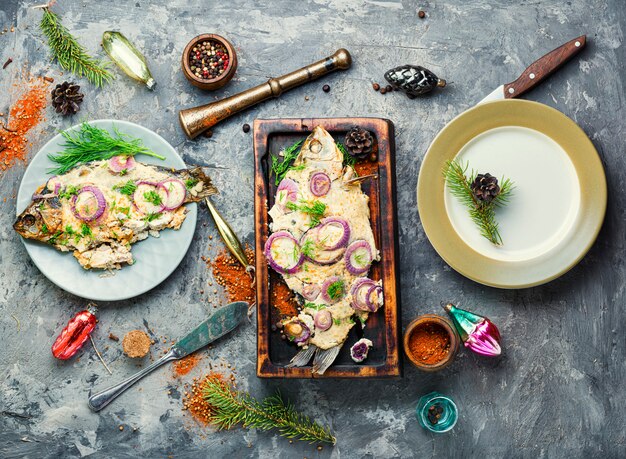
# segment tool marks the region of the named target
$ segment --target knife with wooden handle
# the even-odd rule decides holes
[[[518,97],[531,89],[550,75],[583,49],[586,44],[586,35],[581,35],[548,53],[531,64],[515,81],[499,86],[482,100],[479,103]]]

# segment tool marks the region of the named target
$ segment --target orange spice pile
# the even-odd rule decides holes
[[[252,284],[252,280],[238,261],[230,255],[228,251],[225,249],[212,260],[208,260],[207,264],[211,266],[215,280],[220,285],[226,290],[230,302],[243,301],[250,303],[255,302],[255,291]],[[254,251],[248,248],[245,251],[249,260],[254,260]]]
[[[29,88],[15,103],[10,110],[10,125],[6,126],[4,122],[0,128],[0,169],[5,170],[10,167],[18,160],[22,161],[26,160],[28,141],[26,136],[29,131],[40,123],[43,119],[44,110],[47,104],[47,84],[42,81],[36,81]]]
[[[289,288],[282,280],[272,283],[271,296],[271,305],[276,308],[281,315],[290,317],[298,314],[296,307],[297,306],[293,292]]]
[[[361,176],[369,175],[378,173],[378,161],[365,160],[363,161],[358,161],[355,165],[355,169],[358,175]]]
[[[207,402],[203,396],[203,389],[207,380],[216,381],[224,385],[229,384],[235,387],[236,383],[234,375],[231,375],[228,382],[223,374],[214,371],[207,374],[202,378],[194,378],[191,386],[184,392],[183,409],[189,412],[196,420],[205,425],[211,424],[214,408]]]
[[[201,360],[200,356],[194,353],[189,355],[186,357],[174,363],[174,370],[176,374],[180,376],[188,374],[199,362]]]
[[[430,365],[436,364],[446,358],[450,349],[450,337],[444,328],[437,324],[433,324],[427,323],[415,329],[409,338],[409,352],[420,362]]]

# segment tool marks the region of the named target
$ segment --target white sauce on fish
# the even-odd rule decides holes
[[[352,185],[344,183],[356,176],[352,167],[343,168],[343,154],[338,149],[332,136],[321,127],[317,127],[304,143],[299,156],[294,162],[295,167],[288,171],[285,178],[293,180],[298,186],[296,204],[319,201],[326,205],[324,217],[340,217],[348,221],[350,226],[350,237],[347,245],[358,240],[365,240],[372,250],[373,261],[380,259],[370,222],[369,198],[361,189],[360,185]],[[343,255],[333,264],[322,265],[306,260],[295,274],[283,274],[283,278],[290,289],[302,296],[304,287],[313,284],[320,288],[327,279],[336,276],[343,280],[346,294],[333,304],[328,304],[319,293],[316,298],[307,301],[298,319],[302,320],[303,315],[313,318],[319,310],[326,309],[332,313],[333,323],[326,331],[312,326],[312,336],[304,346],[312,344],[322,349],[327,349],[343,344],[355,322],[355,317],[364,323],[368,316],[368,312],[356,311],[351,305],[352,298],[349,290],[356,279],[367,276],[367,272],[360,275],[352,275],[346,267]],[[286,203],[286,194],[283,190],[276,198],[276,202],[269,212],[273,220],[269,227],[273,233],[283,230],[289,232],[302,244],[301,237],[312,227],[310,215],[300,210],[291,210]],[[325,172],[331,179],[330,189],[325,196],[315,196],[310,189],[310,177],[317,171]],[[336,228],[331,226],[326,235],[330,241],[337,239]],[[284,257],[277,261],[281,266],[285,266]]]

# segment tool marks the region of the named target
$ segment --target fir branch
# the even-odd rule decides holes
[[[40,29],[47,38],[49,47],[61,67],[80,77],[85,76],[89,82],[100,88],[114,76],[107,69],[107,63],[96,59],[88,54],[86,50],[68,30],[61,22],[59,16],[51,11],[47,5],[43,9],[43,15],[40,25]]]
[[[144,146],[141,140],[122,133],[114,128],[115,135],[110,134],[107,130],[96,127],[84,122],[78,131],[67,130],[61,133],[66,142],[62,145],[65,150],[57,154],[49,154],[47,158],[60,165],[48,172],[61,175],[79,164],[100,160],[106,160],[118,155],[133,156],[137,154],[143,154],[163,160],[166,158],[156,153]]]
[[[203,387],[203,396],[212,409],[211,422],[221,429],[230,429],[239,423],[246,428],[255,428],[263,430],[277,429],[281,436],[292,439],[296,439],[312,443],[317,442],[322,442],[334,445],[336,441],[329,428],[321,426],[303,414],[297,412],[292,404],[285,401],[279,393],[273,396],[266,398],[259,402],[248,393],[236,391],[226,383],[216,378],[207,378]]]
[[[499,231],[499,227],[496,217],[495,209],[503,206],[508,203],[513,186],[513,183],[508,179],[501,178],[500,192],[490,203],[480,202],[476,200],[472,191],[471,186],[476,177],[476,173],[473,170],[467,177],[468,162],[464,166],[456,161],[448,161],[443,171],[444,177],[450,191],[468,210],[469,215],[472,220],[478,227],[482,236],[486,238],[495,245],[502,245],[503,241]]]

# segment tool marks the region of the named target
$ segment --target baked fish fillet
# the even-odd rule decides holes
[[[86,269],[119,269],[134,262],[131,250],[132,244],[150,236],[158,237],[160,231],[166,228],[179,229],[186,217],[187,210],[184,204],[198,201],[218,192],[200,167],[178,170],[136,162],[133,158],[115,157],[107,161],[98,161],[79,166],[62,175],[52,177],[34,192],[31,204],[19,215],[13,227],[22,237],[49,244],[63,252],[71,251],[81,265]]]

